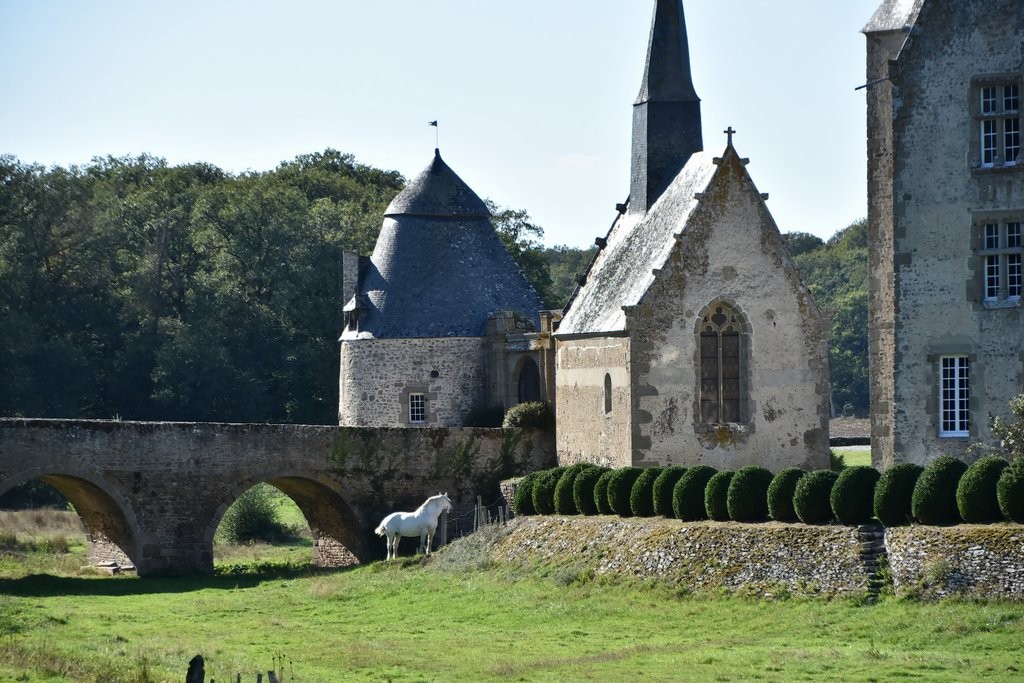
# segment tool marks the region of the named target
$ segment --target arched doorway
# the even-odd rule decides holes
[[[540,379],[539,369],[533,358],[526,356],[520,361],[517,382],[517,402],[522,403],[541,400]]]

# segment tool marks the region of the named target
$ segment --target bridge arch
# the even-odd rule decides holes
[[[234,501],[251,488],[261,483],[267,483],[279,489],[293,501],[303,514],[311,532],[313,543],[312,564],[323,567],[344,567],[369,561],[372,557],[365,538],[365,525],[352,508],[329,483],[314,476],[300,475],[290,472],[283,472],[246,479],[230,489],[224,500],[220,502],[204,534],[204,545],[212,550],[214,536],[227,510]]]
[[[136,567],[140,554],[139,527],[131,506],[119,492],[94,473],[65,467],[55,469],[42,467],[19,472],[6,479],[0,489],[0,495],[17,485],[37,479],[53,487],[71,502],[86,530],[88,560],[90,564],[116,563],[120,567]]]

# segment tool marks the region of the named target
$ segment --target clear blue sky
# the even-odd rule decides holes
[[[94,156],[152,154],[177,164],[204,160],[232,172],[271,169],[282,161],[330,147],[354,154],[359,162],[413,176],[430,162],[435,132],[426,122],[438,119],[442,156],[480,194],[505,206],[526,209],[546,231],[545,243],[585,246],[607,231],[617,203],[628,195],[631,108],[640,84],[653,0],[295,0],[146,0],[0,0],[0,153],[47,165],[85,164]],[[864,82],[864,37],[859,33],[880,0],[684,0],[695,86],[702,101],[705,149],[724,149],[726,126],[736,128],[735,144],[760,190],[770,193],[769,206],[781,230],[811,232],[825,238],[866,214],[865,95],[853,89]]]

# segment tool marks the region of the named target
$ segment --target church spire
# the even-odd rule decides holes
[[[634,104],[631,185],[629,208],[630,213],[645,213],[672,181],[692,154],[703,149],[701,130],[700,101],[693,86],[690,69],[689,53],[682,0],[656,0],[645,69],[639,94]]]

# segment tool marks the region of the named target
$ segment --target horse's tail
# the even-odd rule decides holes
[[[381,536],[386,536],[386,525],[383,521],[374,531],[376,535]]]

